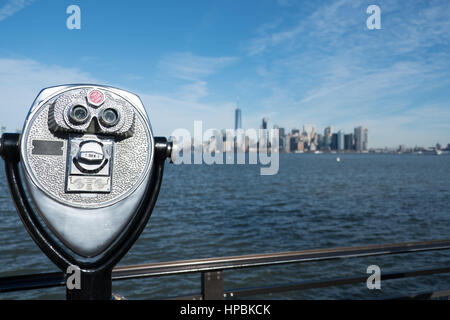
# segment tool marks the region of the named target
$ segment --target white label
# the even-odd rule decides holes
[[[67,183],[67,191],[70,192],[111,192],[111,184],[110,177],[88,176],[69,176]]]

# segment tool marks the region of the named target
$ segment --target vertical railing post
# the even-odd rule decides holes
[[[218,271],[208,272],[202,272],[202,292],[203,300],[224,300],[223,272],[222,269]]]

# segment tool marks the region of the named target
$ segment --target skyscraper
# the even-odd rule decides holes
[[[274,125],[273,129],[278,130],[279,138],[279,148],[280,152],[284,152],[286,148],[287,140],[285,133],[285,129],[283,128],[279,128],[279,126],[278,125]]]
[[[236,108],[235,111],[235,130],[240,129],[242,129],[242,123],[241,114],[241,110],[240,108]]]
[[[356,151],[367,151],[368,149],[368,129],[361,126],[354,128],[355,147]]]
[[[331,126],[329,126],[324,129],[324,135],[323,139],[324,143],[324,149],[331,148],[332,139],[332,135],[333,127]]]
[[[344,134],[342,130],[339,130],[337,134],[337,150],[341,151],[344,150],[345,143],[344,138]]]
[[[268,127],[268,118],[264,117],[262,120],[262,122],[260,134],[260,140],[258,143],[258,149],[261,148],[265,148],[270,147],[270,145],[269,136],[267,131]]]
[[[366,128],[364,128],[363,133],[363,150],[366,151],[369,149],[368,144],[368,129]]]
[[[331,142],[331,146],[330,144],[331,150],[338,150],[338,134],[336,133],[332,133]]]
[[[262,124],[261,128],[264,129],[268,129],[268,121],[269,119],[265,117],[262,119]]]
[[[354,150],[354,139],[353,134],[349,133],[351,134],[345,134],[344,137],[344,149],[347,150]]]

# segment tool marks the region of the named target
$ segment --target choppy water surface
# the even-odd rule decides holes
[[[272,176],[260,176],[258,165],[167,165],[160,197],[148,225],[138,241],[120,263],[121,265],[222,256],[385,243],[450,238],[450,156],[340,154],[341,162],[336,162],[336,155],[281,154],[279,174]],[[435,252],[351,259],[224,271],[226,289],[355,276],[367,276],[366,267],[376,263],[384,273],[400,270],[424,269],[450,265],[450,251]],[[0,171],[0,276],[56,271],[56,267],[45,257],[27,234],[13,206],[7,188],[2,161]],[[382,282],[381,291],[369,290],[362,284],[285,293],[253,298],[286,299],[360,299],[399,296],[413,293],[450,288],[450,275],[439,275]],[[113,291],[131,299],[150,299],[200,293],[200,274],[113,282]],[[49,289],[0,294],[0,299],[64,299],[66,290],[62,287]]]

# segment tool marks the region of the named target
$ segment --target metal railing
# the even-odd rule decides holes
[[[219,300],[223,299],[299,290],[337,286],[352,284],[363,283],[367,281],[367,277],[355,277],[267,286],[255,288],[240,288],[232,290],[225,290],[223,284],[224,270],[269,266],[284,264],[301,263],[349,258],[353,258],[443,250],[450,250],[450,239],[437,240],[388,244],[382,244],[351,247],[283,252],[264,254],[257,254],[166,262],[126,266],[119,266],[113,269],[112,280],[120,280],[194,273],[201,273],[201,293],[174,298],[175,299]],[[65,285],[65,275],[59,272],[12,276],[0,278],[0,292],[6,292],[63,286]],[[380,275],[382,280],[388,280],[446,273],[450,273],[450,265],[438,268],[419,270],[411,270]],[[440,292],[428,292],[401,298],[412,298],[423,299],[450,296],[450,291],[442,291]]]

